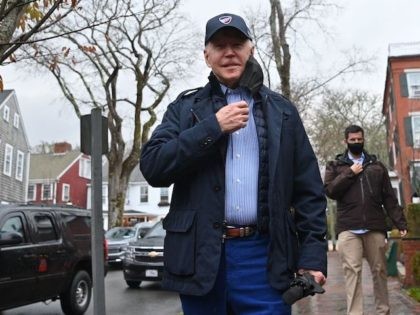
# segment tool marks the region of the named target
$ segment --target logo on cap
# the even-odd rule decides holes
[[[228,24],[232,21],[232,17],[230,16],[223,16],[219,18],[219,21],[224,24]]]

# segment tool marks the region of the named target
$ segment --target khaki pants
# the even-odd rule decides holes
[[[347,302],[347,315],[363,315],[362,273],[363,257],[365,257],[370,267],[373,279],[373,284],[375,299],[376,310],[377,314],[390,314],[388,298],[387,281],[386,258],[385,254],[387,247],[384,234],[380,232],[375,232],[371,231],[364,234],[355,234],[349,231],[344,231],[339,234],[338,241],[338,251],[340,255],[344,271],[346,288]]]

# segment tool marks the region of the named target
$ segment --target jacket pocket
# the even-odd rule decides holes
[[[166,235],[164,243],[164,262],[166,270],[170,273],[175,275],[184,276],[193,275],[195,272],[195,230],[196,232],[195,216],[196,212],[193,210],[171,210],[163,221],[163,227],[166,231]]]

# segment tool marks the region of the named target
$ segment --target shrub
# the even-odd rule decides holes
[[[408,226],[408,237],[420,237],[420,204],[408,204],[406,210],[406,215]]]
[[[407,290],[409,296],[416,300],[418,302],[420,302],[420,288],[418,287],[412,287]]]
[[[416,252],[412,259],[412,266],[414,281],[415,279],[416,283],[420,283],[420,252]]]

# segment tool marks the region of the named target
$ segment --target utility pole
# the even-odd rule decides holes
[[[81,116],[81,151],[86,154],[91,155],[91,207],[92,211],[91,244],[92,260],[93,286],[93,315],[102,315],[106,314],[105,307],[105,297],[104,278],[105,272],[104,267],[105,263],[104,258],[104,241],[103,220],[102,197],[102,155],[108,151],[107,132],[107,119],[101,115],[101,108],[93,108],[90,115]]]

